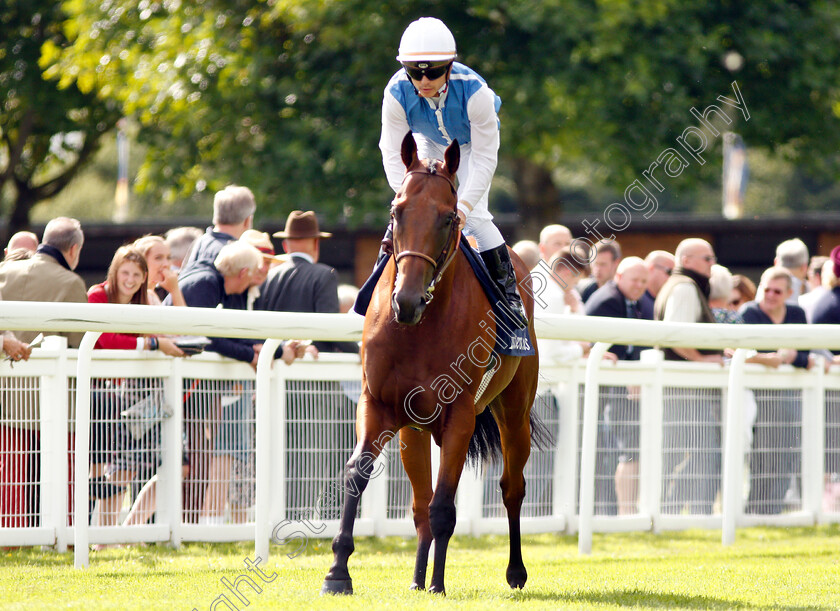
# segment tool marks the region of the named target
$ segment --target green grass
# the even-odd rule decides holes
[[[840,525],[793,529],[741,529],[734,546],[722,548],[718,531],[693,531],[655,535],[648,533],[595,535],[592,556],[578,556],[575,537],[552,535],[526,536],[522,550],[530,578],[524,591],[511,591],[503,579],[507,560],[507,537],[453,538],[448,558],[445,600],[425,592],[409,592],[415,542],[412,538],[358,539],[349,564],[356,594],[351,597],[320,597],[318,592],[332,557],[327,540],[311,540],[305,553],[290,560],[282,552],[291,550],[273,546],[271,560],[261,566],[267,576],[278,575],[269,583],[256,582],[264,589],[259,595],[242,583],[240,590],[251,604],[240,603],[239,609],[362,609],[370,611],[385,609],[618,609],[840,609]],[[4,609],[208,609],[223,592],[234,598],[219,580],[224,576],[231,582],[247,571],[243,559],[255,557],[252,544],[188,544],[177,550],[156,546],[113,549],[93,553],[88,570],[74,570],[72,552],[61,554],[35,549],[4,551],[0,560],[0,605]]]

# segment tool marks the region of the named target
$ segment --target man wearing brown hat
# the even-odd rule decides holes
[[[255,309],[274,311],[320,313],[339,313],[339,304],[337,290],[338,282],[335,269],[319,262],[320,239],[332,237],[330,233],[321,232],[314,212],[296,210],[289,214],[284,231],[273,233],[275,237],[283,238],[283,249],[289,256],[290,260],[272,269],[255,305]],[[353,342],[316,342],[315,346],[321,351],[334,352],[358,352],[358,346]]]
[[[312,413],[313,407],[317,412],[317,418],[296,424],[290,432],[287,441],[289,456],[286,475],[287,498],[293,499],[288,509],[304,511],[319,507],[319,517],[327,519],[338,518],[336,506],[322,507],[323,487],[340,480],[345,455],[337,450],[344,440],[352,438],[355,404],[346,398],[339,382],[313,382],[300,389],[286,393],[286,406],[290,413]],[[333,268],[318,262],[320,239],[332,237],[330,233],[321,232],[314,212],[297,210],[289,214],[284,230],[273,235],[283,239],[282,245],[290,260],[272,269],[255,305],[255,309],[289,312],[339,313],[337,274]],[[322,352],[359,352],[355,342],[319,342],[312,345]],[[292,492],[299,482],[307,482],[305,489],[299,493]],[[317,460],[311,460],[308,450],[316,450]]]

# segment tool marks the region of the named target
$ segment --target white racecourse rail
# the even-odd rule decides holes
[[[273,347],[282,339],[361,340],[362,318],[350,315],[302,314],[109,305],[2,302],[0,312],[6,330],[89,331],[79,350],[68,350],[62,338],[50,338],[23,364],[0,363],[3,443],[0,453],[19,452],[18,471],[0,479],[0,545],[75,545],[76,567],[88,565],[88,543],[255,540],[257,555],[267,558],[271,539],[291,557],[305,549],[307,538],[334,536],[341,498],[340,469],[353,447],[353,407],[359,391],[360,368],[357,356],[324,354],[318,361],[272,362]],[[840,453],[840,372],[745,365],[746,349],[840,349],[840,328],[831,326],[700,325],[600,318],[547,316],[537,319],[537,333],[541,338],[596,341],[588,361],[542,364],[536,410],[555,435],[553,447],[533,453],[526,472],[527,487],[522,526],[524,532],[578,531],[580,552],[590,552],[592,531],[721,528],[723,544],[733,543],[735,527],[755,524],[796,525],[840,521],[835,491]],[[151,525],[87,526],[102,508],[89,505],[89,471],[97,448],[91,448],[90,428],[106,425],[90,408],[116,384],[149,394],[160,388],[173,414],[160,424],[153,468],[158,493]],[[213,437],[205,417],[221,428],[234,423],[223,415],[231,405],[242,405],[246,433],[228,453],[239,467],[238,476],[225,472],[222,523],[198,523],[202,505],[190,505],[184,474],[198,465],[184,466],[190,429]],[[247,366],[209,353],[180,360],[149,352],[91,350],[100,332],[160,333],[268,339],[255,373]],[[362,535],[413,535],[409,488],[393,441],[379,459],[362,503],[355,533]],[[508,529],[497,485],[498,467],[491,464],[478,473],[466,469],[459,488],[457,533],[506,533]],[[605,363],[599,358],[611,343],[663,347],[738,348],[729,366],[664,361],[658,350],[647,351],[640,362]],[[135,464],[129,481],[139,488],[153,473],[141,476]],[[619,485],[617,473],[630,462],[635,466]],[[212,447],[192,460],[217,460]],[[776,420],[760,416],[764,411],[788,414]],[[120,516],[120,525],[132,501],[127,494]],[[201,490],[217,480],[205,474]],[[197,414],[213,405],[214,415]]]

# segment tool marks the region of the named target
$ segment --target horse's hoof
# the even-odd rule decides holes
[[[409,590],[416,591],[422,591],[426,590],[424,585],[413,582],[410,586]]]
[[[432,594],[438,594],[442,596],[446,596],[445,587],[442,586],[440,587],[433,585],[429,587],[429,592]]]
[[[352,579],[343,580],[325,579],[320,594],[323,595],[328,594],[349,595],[353,594]]]
[[[527,579],[527,573],[523,566],[521,569],[508,569],[506,575],[507,581],[512,589],[523,589]]]

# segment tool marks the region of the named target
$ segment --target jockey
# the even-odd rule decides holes
[[[458,172],[459,181],[457,211],[459,221],[465,232],[476,239],[479,252],[492,278],[502,291],[515,321],[522,328],[527,327],[527,319],[517,285],[514,269],[502,235],[493,222],[488,209],[488,192],[496,168],[499,143],[499,122],[497,113],[502,101],[475,71],[455,61],[456,47],[453,35],[444,23],[436,18],[425,17],[412,22],[402,35],[397,59],[404,67],[393,75],[384,92],[380,146],[388,182],[395,192],[399,191],[405,172],[400,153],[401,143],[409,129],[413,132],[420,158],[444,159],[444,149],[456,139],[460,145],[461,163]],[[390,238],[390,226],[385,240]]]

